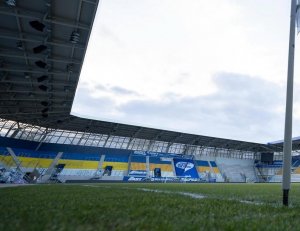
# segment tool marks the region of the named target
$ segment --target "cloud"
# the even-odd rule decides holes
[[[240,74],[228,73],[219,73],[212,78],[217,89],[214,93],[206,96],[192,97],[181,97],[178,95],[170,93],[166,93],[161,100],[148,100],[135,98],[120,105],[112,98],[92,98],[92,92],[87,89],[78,96],[79,102],[75,103],[82,106],[94,108],[86,111],[93,111],[95,115],[101,115],[101,117],[109,120],[131,124],[185,132],[218,137],[250,141],[265,142],[281,139],[283,132],[284,111],[282,110],[284,103],[284,95],[285,89],[274,83],[262,79]],[[102,90],[118,92],[122,94],[135,94],[133,92],[111,86],[107,87],[100,86]]]
[[[172,130],[191,132],[198,134],[242,140],[266,142],[281,137],[284,112],[279,109],[284,102],[283,94],[277,94],[280,92],[284,93],[284,89],[273,83],[244,75],[226,73],[222,73],[217,75],[213,78],[217,88],[216,92],[207,96],[197,97],[186,97],[163,101],[134,101],[122,106],[121,111],[126,115],[130,115],[132,121],[150,124],[154,122],[159,129],[159,126]]]
[[[283,138],[285,86],[287,61],[287,50],[290,4],[280,0],[258,0],[244,1],[234,0],[214,1],[192,0],[187,3],[180,0],[142,1],[131,0],[127,1],[113,0],[103,2],[97,14],[81,74],[80,87],[72,110],[106,120],[198,134],[251,141],[267,142]],[[300,131],[300,108],[300,92],[295,91],[295,113],[294,134],[299,135]],[[299,71],[295,64],[295,77]]]
[[[111,87],[107,90],[109,90],[116,94],[121,95],[138,95],[138,93],[134,91],[123,88],[118,86],[113,86],[115,87]]]
[[[114,100],[109,97],[94,97],[93,94],[93,89],[91,89],[87,86],[86,85],[84,86],[80,86],[79,90],[77,92],[74,100],[72,109],[71,114],[82,115],[80,116],[94,118],[99,118],[98,114],[102,116],[101,117],[109,118],[113,116],[116,112],[115,107],[116,109],[116,106]]]

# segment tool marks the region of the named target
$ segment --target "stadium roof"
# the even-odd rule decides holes
[[[5,0],[0,3],[0,114],[1,118],[44,127],[75,131],[98,133],[119,136],[186,144],[257,152],[270,151],[282,151],[282,145],[272,144],[263,144],[225,139],[190,134],[116,123],[81,118],[70,115],[72,105],[82,65],[99,0],[53,0],[38,1],[24,0],[20,1],[14,0]]]

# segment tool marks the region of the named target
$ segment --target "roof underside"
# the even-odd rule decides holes
[[[88,41],[98,4],[98,0],[62,0],[43,1],[27,0],[17,1],[7,0],[0,2],[0,117],[7,119],[49,128],[96,133],[153,140],[202,146],[259,152],[268,151],[282,151],[282,145],[262,144],[210,137],[196,135],[129,125],[86,119],[70,115],[72,105]]]

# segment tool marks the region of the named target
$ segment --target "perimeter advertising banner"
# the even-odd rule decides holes
[[[188,177],[193,178],[199,178],[199,176],[195,165],[193,160],[189,159],[180,159],[174,158],[174,164],[175,168],[176,176]]]
[[[143,170],[130,170],[129,173],[130,176],[137,176],[146,177],[147,173],[147,171]]]
[[[175,158],[182,158],[183,156],[182,154],[178,154],[166,153],[153,152],[143,151],[134,151],[132,155],[144,156],[157,157]],[[187,155],[184,156],[187,157]],[[192,157],[191,155],[190,157]]]

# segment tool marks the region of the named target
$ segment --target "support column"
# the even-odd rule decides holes
[[[16,169],[22,173],[23,173],[22,169],[21,170],[21,166],[22,168],[21,163],[20,161],[14,152],[11,148],[7,147],[6,149],[7,149],[9,153],[12,157],[14,162],[15,162],[16,166]]]
[[[174,163],[174,159],[173,158],[171,159],[172,169],[174,177],[176,177],[176,172]]]
[[[58,152],[57,156],[54,159],[46,171],[42,178],[43,183],[44,182],[48,181],[53,173],[53,171],[55,168],[55,167],[57,164],[63,153],[64,152]]]
[[[214,174],[215,174],[213,170],[213,166],[212,168],[211,164],[209,160],[207,160],[208,163],[210,168],[210,172]]]
[[[131,165],[131,153],[129,156],[128,162],[128,166],[127,177],[130,173]]]
[[[100,173],[101,171],[101,177],[103,175],[102,170],[103,164],[105,159],[105,155],[103,155],[99,154],[101,155],[100,158],[97,169],[96,174],[97,176],[99,172]]]
[[[146,156],[146,177],[149,178],[150,176],[150,169],[149,156]]]
[[[193,159],[194,164],[198,174],[199,179],[201,179],[201,175],[198,170],[198,166],[197,161],[196,159]]]

